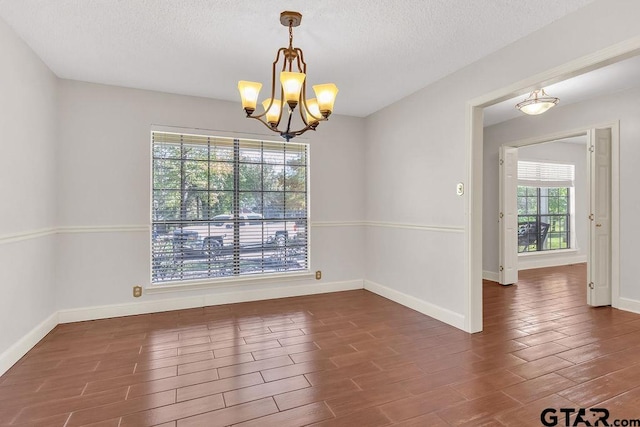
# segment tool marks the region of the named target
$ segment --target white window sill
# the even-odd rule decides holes
[[[575,254],[579,252],[579,248],[573,248],[569,249],[563,249],[543,251],[538,251],[518,253],[518,257],[524,257],[522,258],[532,257],[547,256],[558,255]]]
[[[145,287],[144,292],[147,294],[152,294],[214,288],[256,284],[262,284],[266,282],[283,282],[312,279],[316,276],[309,270],[305,270],[300,272],[287,274],[264,274],[259,276],[241,277],[227,277],[216,279],[202,279],[183,281],[176,281],[158,284],[151,284]]]

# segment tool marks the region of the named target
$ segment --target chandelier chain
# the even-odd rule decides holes
[[[289,22],[289,49],[292,50],[293,48],[293,22],[291,19]]]

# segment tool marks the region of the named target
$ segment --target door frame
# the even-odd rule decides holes
[[[636,37],[601,50],[503,87],[494,91],[472,99],[467,102],[465,119],[466,142],[467,196],[465,200],[466,221],[465,226],[465,273],[466,289],[465,300],[466,312],[464,328],[467,332],[473,333],[483,331],[482,288],[482,234],[483,176],[483,108],[517,96],[525,94],[542,86],[546,86],[611,64],[640,54],[640,37]],[[615,212],[611,209],[616,221],[612,225],[612,255],[616,261],[612,265],[612,289],[619,284],[619,171],[616,166],[615,176],[612,180],[612,205],[615,205]],[[620,303],[619,299],[611,302],[616,308]],[[619,158],[619,151],[611,154]],[[619,131],[615,137],[619,139]]]
[[[555,133],[551,134],[527,138],[503,144],[503,146],[518,148],[541,144],[578,136],[587,136],[587,144],[584,155],[589,156],[590,132],[594,129],[609,129],[611,133],[611,151],[610,164],[611,178],[609,191],[611,196],[611,240],[610,245],[611,267],[611,287],[612,307],[618,308],[620,300],[619,282],[619,238],[620,234],[619,215],[620,187],[619,166],[620,140],[619,133],[620,125],[619,121],[614,121]],[[590,202],[594,196],[591,184],[593,164],[588,162],[588,195]],[[588,257],[588,263],[590,263],[595,249],[590,241]],[[499,245],[504,244],[499,239]],[[584,221],[588,220],[585,216]]]

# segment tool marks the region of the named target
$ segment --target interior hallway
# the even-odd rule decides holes
[[[337,425],[354,426],[413,425],[417,426],[464,425],[540,425],[540,412],[546,407],[601,407],[610,409],[612,418],[640,418],[640,315],[607,308],[592,309],[585,304],[586,265],[522,271],[519,284],[504,288],[492,282],[484,282],[485,331],[472,336],[364,290],[202,308],[60,325],[0,379],[0,418],[2,425],[95,426],[157,425],[172,426],[258,425],[262,426]]]

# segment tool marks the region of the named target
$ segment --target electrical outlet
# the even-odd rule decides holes
[[[315,272],[315,276],[316,280],[320,280],[322,277],[322,272],[319,270]]]
[[[137,298],[142,296],[142,287],[140,286],[134,286],[133,289],[133,297]]]

